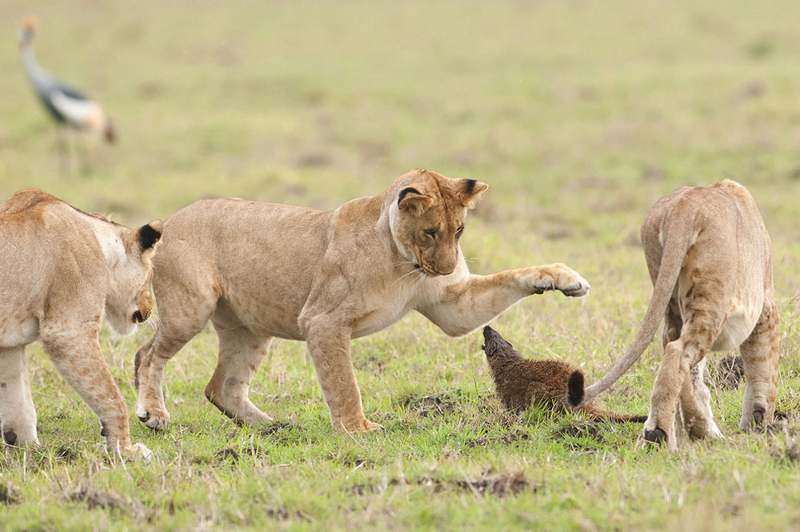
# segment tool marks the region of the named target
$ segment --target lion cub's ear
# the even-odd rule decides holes
[[[471,179],[458,179],[458,195],[459,199],[464,206],[468,208],[474,208],[476,202],[484,191],[488,189],[488,185],[482,182]]]
[[[142,251],[152,248],[161,238],[163,230],[163,222],[160,220],[155,220],[142,226],[137,231],[137,240]]]
[[[432,206],[433,200],[429,197],[423,194],[413,187],[406,187],[399,192],[398,199],[398,206],[401,211],[418,216],[422,214]]]

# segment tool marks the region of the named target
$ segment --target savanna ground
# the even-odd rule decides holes
[[[386,433],[350,436],[333,432],[304,344],[277,340],[252,386],[251,399],[281,422],[267,428],[236,427],[205,400],[201,392],[215,365],[216,338],[208,328],[168,365],[166,387],[173,422],[168,432],[150,432],[134,418],[133,355],[151,331],[120,340],[103,331],[103,351],[131,410],[132,437],[156,451],[153,462],[120,464],[105,455],[98,420],[58,376],[38,345],[28,349],[42,445],[25,451],[5,447],[0,455],[0,528],[17,529],[437,528],[660,529],[800,529],[800,390],[797,297],[800,290],[800,5],[796,2],[455,2],[168,2],[45,2],[37,6],[42,30],[35,46],[40,64],[99,99],[117,121],[121,141],[113,148],[89,142],[90,173],[59,171],[53,127],[33,97],[16,50],[16,30],[30,3],[5,0],[0,10],[0,192],[3,199],[19,188],[40,187],[87,211],[102,211],[129,225],[165,217],[198,198],[235,196],[331,209],[349,198],[380,193],[400,172],[423,166],[453,177],[476,177],[492,186],[470,221],[461,245],[475,273],[563,260],[592,282],[591,296],[577,301],[551,293],[529,298],[492,324],[528,356],[565,359],[597,379],[632,340],[652,292],[637,234],[644,213],[657,198],[683,184],[706,184],[729,176],[751,188],[773,237],[777,296],[784,320],[779,405],[788,422],[766,433],[737,433],[743,387],[727,386],[717,370],[718,353],[710,364],[714,408],[727,440],[683,443],[677,454],[641,449],[638,426],[603,424],[534,412],[520,418],[503,415],[493,392],[478,332],[451,340],[420,316],[409,316],[388,330],[354,342],[353,357],[368,417],[386,426]],[[645,413],[661,346],[655,340],[638,365],[602,401],[620,412]]]

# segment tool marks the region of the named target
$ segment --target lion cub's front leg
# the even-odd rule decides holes
[[[37,417],[30,390],[29,377],[25,357],[25,347],[20,347],[0,349],[0,430],[4,442],[9,445],[24,446],[38,442],[37,435]]]
[[[347,432],[368,432],[383,429],[381,425],[371,422],[364,417],[360,393],[356,380],[350,356],[350,334],[341,327],[335,326],[323,317],[309,319],[306,335],[308,347],[325,400],[329,408],[331,421],[336,430]]]
[[[447,287],[441,299],[420,306],[416,309],[438,326],[448,335],[457,336],[463,335],[485,324],[525,297],[551,290],[558,290],[571,297],[578,297],[587,294],[590,289],[589,283],[575,271],[563,264],[557,263],[551,265],[512,269],[489,275],[475,275],[467,274],[462,280]]]
[[[143,444],[130,444],[129,420],[127,406],[104,359],[95,331],[94,338],[81,341],[72,336],[63,337],[59,336],[42,337],[45,350],[64,379],[79,395],[98,417],[102,426],[101,434],[106,437],[108,451],[114,454],[118,453],[128,459],[149,459],[153,453]]]

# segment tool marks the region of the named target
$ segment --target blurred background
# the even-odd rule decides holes
[[[638,228],[647,209],[658,197],[682,184],[706,184],[729,176],[751,188],[776,239],[784,244],[790,267],[797,266],[800,172],[800,4],[792,1],[762,2],[503,1],[493,2],[220,2],[24,2],[5,0],[0,15],[0,197],[26,187],[40,187],[87,211],[102,211],[129,225],[168,215],[200,198],[233,196],[331,209],[353,197],[380,193],[394,178],[412,167],[427,167],[452,177],[472,177],[491,184],[472,221],[473,239],[464,239],[481,272],[519,262],[519,258],[494,259],[493,244],[523,250],[525,261],[574,260],[594,267],[592,253],[638,246]],[[37,101],[20,59],[16,36],[24,16],[34,13],[40,18],[34,50],[40,66],[99,101],[115,122],[119,139],[113,146],[73,131],[71,169],[60,170],[54,123]],[[86,144],[88,173],[78,168],[79,147]]]

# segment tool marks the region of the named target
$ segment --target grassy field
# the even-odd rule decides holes
[[[510,267],[565,261],[592,283],[591,296],[577,301],[551,293],[527,299],[492,323],[527,356],[563,359],[599,378],[633,338],[652,291],[638,239],[639,224],[655,199],[683,184],[703,185],[728,176],[745,184],[755,196],[774,240],[776,289],[784,322],[779,401],[787,426],[765,433],[737,433],[743,388],[725,389],[714,356],[710,365],[714,409],[727,440],[682,443],[679,453],[641,450],[638,426],[601,424],[534,411],[521,418],[504,416],[492,388],[478,332],[453,340],[416,314],[385,331],[354,342],[353,355],[367,417],[386,426],[386,433],[350,436],[334,433],[304,344],[276,340],[250,391],[253,402],[281,422],[266,428],[237,428],[204,399],[202,392],[216,363],[216,337],[210,329],[197,336],[169,365],[165,382],[173,424],[167,432],[150,432],[134,418],[133,355],[151,331],[120,339],[103,331],[103,351],[131,410],[132,435],[157,453],[152,463],[115,463],[105,454],[96,417],[62,381],[38,345],[29,349],[41,447],[0,451],[0,528],[11,530],[291,529],[545,529],[788,530],[800,528],[800,335],[797,299],[800,282],[800,4],[789,0],[770,2],[501,1],[497,2],[171,2],[165,3],[72,1],[39,3],[41,32],[35,46],[40,64],[100,100],[119,126],[120,143],[111,147],[88,141],[90,173],[60,171],[53,127],[33,96],[16,50],[16,30],[30,3],[4,0],[0,19],[0,197],[28,187],[42,188],[87,211],[101,211],[130,226],[166,216],[200,198],[234,196],[330,209],[355,196],[378,194],[405,169],[427,167],[452,177],[472,177],[491,184],[461,243],[474,273],[487,273]],[[639,363],[602,401],[619,412],[646,413],[661,347],[655,341]]]

